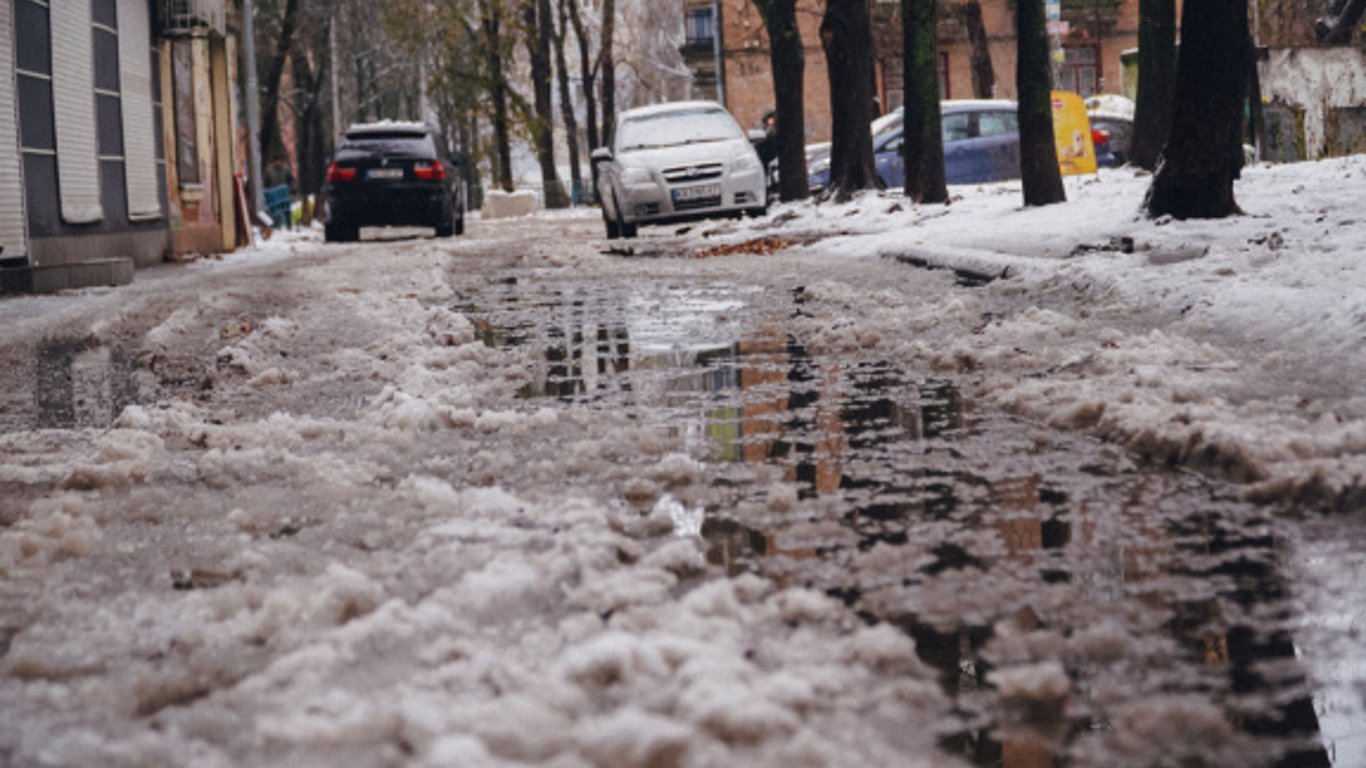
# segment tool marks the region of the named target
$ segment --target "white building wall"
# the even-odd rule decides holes
[[[14,41],[14,6],[9,0],[4,0],[0,5],[0,246],[4,247],[4,259],[27,255],[26,226],[21,154],[19,150]]]
[[[1343,107],[1358,107],[1366,105],[1366,50],[1345,46],[1326,48],[1274,48],[1269,50],[1269,58],[1261,63],[1259,73],[1264,97],[1304,108],[1304,126],[1305,154],[1308,159],[1320,158],[1326,151],[1326,122],[1329,109]]]

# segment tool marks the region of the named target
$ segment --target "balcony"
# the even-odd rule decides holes
[[[221,36],[226,35],[227,29],[225,0],[161,0],[156,4],[158,31],[161,36],[175,36],[211,33]]]

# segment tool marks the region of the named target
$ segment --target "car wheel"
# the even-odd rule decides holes
[[[359,236],[357,228],[328,222],[324,228],[325,242],[351,242],[357,240]]]
[[[607,239],[611,240],[618,239],[621,235],[619,227],[616,221],[607,215],[605,208],[603,211],[603,219],[605,227]]]
[[[435,224],[435,235],[439,238],[444,238],[452,236],[454,234],[455,226],[452,220],[445,221],[447,222]]]
[[[638,224],[632,223],[619,222],[618,226],[620,233],[623,238],[636,238],[638,231]]]
[[[465,222],[463,214],[456,217],[454,228],[454,234],[458,236],[464,234],[465,228]]]

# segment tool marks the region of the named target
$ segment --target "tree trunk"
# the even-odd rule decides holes
[[[549,0],[528,0],[523,7],[526,43],[530,61],[535,116],[531,123],[534,144],[542,179],[544,206],[549,209],[560,209],[568,207],[568,199],[558,175],[554,154],[554,114],[552,93],[551,34],[553,22],[551,17]]]
[[[300,0],[287,0],[280,32],[263,86],[260,108],[261,120],[258,136],[260,150],[265,157],[271,157],[280,147],[278,132],[278,118],[277,114],[280,84],[286,63],[291,51],[297,22]]]
[[[970,45],[970,55],[973,89],[975,97],[979,99],[994,99],[995,83],[994,69],[990,55],[989,43],[983,20],[981,7],[978,0],[968,0],[957,7],[960,18],[965,28]]]
[[[577,119],[575,112],[569,80],[568,66],[565,51],[565,38],[568,33],[567,4],[566,0],[558,0],[557,6],[559,22],[554,31],[553,40],[562,119],[566,132],[567,147],[570,163],[571,185],[571,204],[579,204],[583,189]]]
[[[591,53],[591,41],[587,34],[576,0],[567,0],[570,24],[574,30],[578,49],[583,92],[585,101],[587,138],[590,152],[606,144],[601,140],[598,117],[598,104],[595,86],[596,82],[597,66],[592,62],[596,60]],[[590,163],[591,184],[590,197],[596,200],[597,190],[598,168],[596,163]]]
[[[1175,84],[1177,60],[1176,45],[1176,17],[1175,0],[1139,0],[1139,50],[1137,99],[1129,161],[1135,166],[1153,171],[1171,128],[1173,95]]]
[[[809,195],[805,154],[804,97],[804,52],[797,21],[795,0],[754,0],[764,19],[770,43],[770,58],[774,88],[777,152],[780,200],[787,201],[804,199]]]
[[[615,0],[603,0],[602,12],[603,16],[599,56],[599,71],[601,76],[603,144],[610,144],[613,139],[614,124],[616,113],[616,85],[614,52]]]
[[[938,76],[937,19],[937,0],[901,0],[903,39],[903,71],[904,119],[903,123],[904,193],[917,203],[944,203],[948,198],[944,158]]]
[[[298,138],[297,156],[298,166],[298,192],[302,195],[316,195],[320,190],[324,174],[325,150],[323,143],[325,133],[321,98],[323,85],[327,76],[325,63],[320,63],[316,73],[311,66],[307,55],[294,56],[294,79],[303,103],[296,110],[296,131]]]
[[[832,127],[830,185],[824,196],[840,201],[848,200],[855,191],[880,187],[881,183],[875,171],[871,142],[870,121],[872,117],[873,99],[872,43],[869,10],[865,0],[828,0],[820,28],[821,41],[826,54],[831,97]]]
[[[1051,94],[1051,71],[1043,0],[1016,0],[1018,121],[1020,137],[1020,166],[1025,206],[1040,206],[1066,201],[1066,196],[1058,164],[1053,124]]]
[[[503,63],[503,50],[501,30],[501,11],[496,0],[492,2],[485,0],[481,5],[481,24],[483,32],[483,51],[488,72],[493,113],[492,117],[496,150],[495,183],[506,192],[515,191],[511,170],[510,127],[508,111],[508,85]]]
[[[1247,0],[1205,0],[1184,3],[1181,25],[1183,36],[1178,68],[1172,131],[1147,194],[1145,208],[1150,216],[1170,215],[1176,218],[1223,218],[1240,212],[1233,195],[1233,181],[1238,178],[1243,164],[1242,135],[1243,104],[1246,95],[1250,37],[1247,19]]]

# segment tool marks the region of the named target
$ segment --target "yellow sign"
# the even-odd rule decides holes
[[[1088,117],[1083,99],[1079,94],[1054,90],[1051,95],[1054,132],[1060,171],[1064,175],[1095,173],[1097,169],[1097,161]]]

